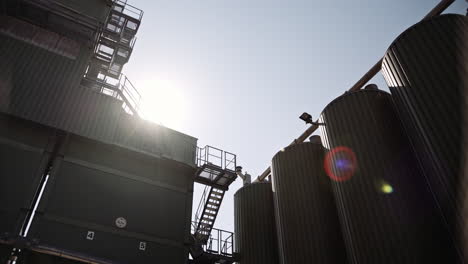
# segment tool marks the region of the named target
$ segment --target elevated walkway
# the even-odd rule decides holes
[[[206,146],[203,148],[197,148],[196,162],[198,169],[195,176],[195,182],[196,182],[223,190],[228,190],[229,185],[235,180],[237,176],[235,171],[236,165],[236,155],[211,146]]]

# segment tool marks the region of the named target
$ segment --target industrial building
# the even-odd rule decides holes
[[[123,67],[130,59],[144,12],[125,0],[5,0],[0,6],[0,264],[74,264],[85,263],[108,264],[158,263],[167,264],[229,264],[363,263],[465,263],[468,258],[466,215],[468,211],[466,164],[466,103],[468,84],[468,17],[460,15],[441,14],[454,0],[443,0],[422,20],[402,33],[390,46],[382,58],[350,89],[327,105],[317,121],[305,112],[300,118],[311,126],[289,145],[274,155],[270,166],[253,182],[237,163],[235,154],[210,146],[198,147],[196,138],[140,118],[140,93],[124,73]],[[234,194],[234,232],[215,229],[214,225],[227,190],[237,177],[244,179],[244,186]],[[380,90],[375,84],[366,85],[381,70],[391,93]],[[195,182],[206,186],[197,208],[192,208]],[[319,129],[319,135],[310,136]]]

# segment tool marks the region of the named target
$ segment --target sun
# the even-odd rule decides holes
[[[159,79],[154,79],[139,81],[138,84],[142,99],[140,106],[140,113],[142,118],[162,125],[168,127],[175,129],[179,128],[182,124],[184,120],[186,100],[179,84],[175,80]]]

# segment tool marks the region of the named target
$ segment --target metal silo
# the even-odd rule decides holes
[[[278,255],[274,213],[273,196],[270,182],[263,183],[254,183],[243,187],[236,192],[234,196],[235,218],[235,249],[240,255],[240,264],[274,264],[278,263]]]
[[[286,264],[305,263],[346,263],[346,255],[335,203],[330,184],[330,180],[325,173],[323,166],[325,150],[319,141],[314,143],[310,142],[292,145],[277,153],[272,160],[272,173],[276,218],[278,232],[280,263]]]
[[[388,93],[373,88],[360,91],[347,93],[331,102],[324,110],[320,119],[325,146],[329,149],[324,162],[325,169],[331,180],[350,263],[453,263],[453,254],[442,218],[419,167],[397,115],[391,97]]]
[[[466,129],[467,111],[466,90],[468,86],[468,18],[460,15],[449,14],[440,16],[418,23],[401,34],[390,46],[383,60],[382,71],[386,81],[389,86],[400,116],[426,176],[448,223],[452,228],[451,232],[455,236],[459,233],[456,229],[457,221],[457,216],[462,217],[458,212],[461,205],[456,200],[463,197],[461,179],[464,169],[462,159],[466,152]]]

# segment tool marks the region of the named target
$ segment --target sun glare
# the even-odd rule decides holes
[[[153,79],[151,80],[139,82],[142,99],[140,111],[142,118],[175,129],[179,129],[184,119],[185,111],[185,99],[180,86],[174,80],[165,80]]]

